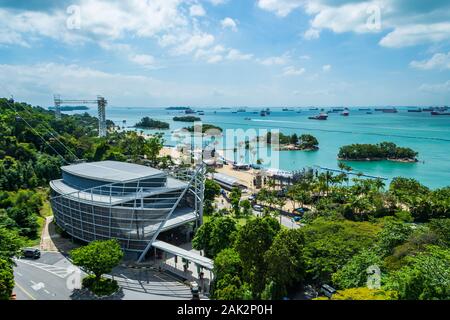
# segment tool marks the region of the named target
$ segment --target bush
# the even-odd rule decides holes
[[[107,296],[109,296],[115,293],[119,290],[119,286],[117,282],[117,281],[110,279],[105,278],[101,278],[97,281],[96,277],[91,275],[83,279],[82,283],[84,288],[88,288],[91,292],[100,297]]]

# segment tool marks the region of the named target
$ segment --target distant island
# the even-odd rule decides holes
[[[175,117],[174,116],[173,121],[182,122],[190,122],[201,121],[201,118],[194,116],[182,116],[180,117]]]
[[[216,130],[220,132],[223,132],[223,129],[217,126],[209,124],[203,124],[202,126],[201,124],[202,132],[203,133],[205,133],[210,130]],[[189,131],[193,133],[195,130],[195,129],[199,127],[199,125],[195,125],[197,126],[185,127],[184,129]],[[199,129],[198,131],[200,131]]]
[[[375,161],[386,160],[402,162],[417,162],[418,152],[415,151],[409,148],[399,147],[395,144],[390,142],[383,142],[376,144],[354,144],[341,147],[338,154],[338,160],[359,161]]]
[[[299,136],[295,133],[291,135],[284,135],[282,132],[278,134],[278,146],[275,150],[282,151],[296,151],[294,150],[303,151],[317,151],[319,148],[319,143],[316,137],[309,134],[304,134]],[[267,135],[267,143],[271,145],[272,136],[271,131]]]
[[[84,110],[88,110],[90,109],[86,106],[61,106],[60,109],[62,111],[73,111]],[[48,108],[48,110],[53,111],[57,108],[53,106],[52,106]]]
[[[161,121],[152,119],[148,117],[143,117],[140,122],[138,122],[135,126],[136,128],[149,129],[169,129],[170,127],[168,123]]]
[[[190,107],[169,107],[165,109],[168,110],[172,110],[181,111],[190,109]]]

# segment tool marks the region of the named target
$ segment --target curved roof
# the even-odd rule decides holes
[[[149,167],[130,163],[113,161],[100,161],[102,162],[83,163],[72,165],[62,167],[63,172],[74,175],[79,177],[108,182],[124,182],[130,180],[162,176],[166,176],[165,172]]]

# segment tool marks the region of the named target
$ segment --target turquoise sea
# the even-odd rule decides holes
[[[337,169],[337,161],[336,157],[340,146],[356,143],[376,143],[384,141],[393,142],[400,146],[409,147],[419,152],[419,163],[400,163],[387,161],[375,162],[348,162],[354,171],[390,179],[396,176],[411,177],[432,188],[436,188],[450,185],[450,116],[433,116],[428,112],[415,113],[407,112],[408,107],[396,108],[400,112],[391,114],[373,111],[372,115],[357,108],[350,109],[350,117],[341,116],[340,112],[330,113],[327,121],[310,120],[307,116],[316,115],[320,111],[314,111],[307,108],[296,108],[292,111],[282,111],[282,108],[271,108],[271,115],[264,117],[259,116],[259,111],[263,108],[246,108],[247,112],[236,112],[237,108],[226,109],[212,108],[193,108],[197,111],[202,110],[206,114],[202,118],[203,122],[217,125],[225,129],[249,128],[262,129],[277,129],[286,134],[296,134],[310,133],[318,138],[320,145],[320,150],[316,152],[284,151],[280,153],[280,169],[287,170],[297,170],[310,166],[319,166]],[[165,121],[170,123],[171,129],[165,132],[166,144],[171,144],[171,130],[188,126],[189,123],[173,122],[172,118],[177,115],[182,115],[180,111],[170,111],[163,108],[130,108],[108,107],[106,117],[122,127],[124,119],[127,126],[132,126],[144,116]],[[96,109],[90,109],[89,113],[96,115]],[[301,109],[301,113],[296,112]],[[150,133],[155,131],[145,131]]]

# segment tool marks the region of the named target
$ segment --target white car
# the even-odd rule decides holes
[[[261,212],[263,208],[262,207],[261,205],[254,205],[253,208],[255,211]]]

